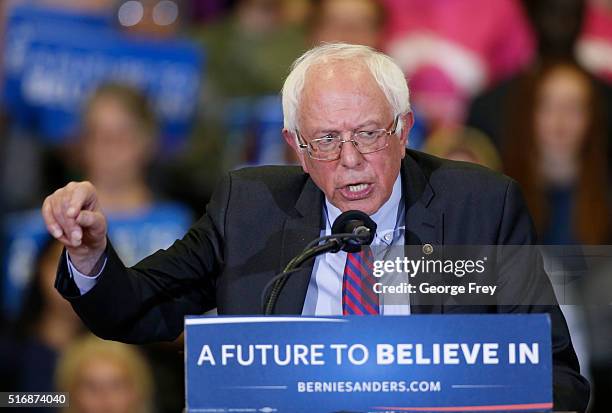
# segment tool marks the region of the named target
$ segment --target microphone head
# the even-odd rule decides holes
[[[339,234],[349,233],[360,236],[359,238],[347,238],[342,240],[343,245],[342,249],[347,252],[358,252],[363,245],[370,245],[372,242],[376,233],[377,225],[368,215],[361,211],[355,210],[350,210],[339,215],[332,225],[332,235]]]

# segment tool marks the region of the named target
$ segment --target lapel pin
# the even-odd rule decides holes
[[[429,255],[433,253],[433,249],[434,250],[432,245],[428,243],[427,243],[422,246],[422,251],[425,255]]]

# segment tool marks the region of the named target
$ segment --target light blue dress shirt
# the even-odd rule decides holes
[[[342,279],[347,256],[347,252],[341,251],[334,254],[330,253],[318,256],[315,261],[302,313],[304,315],[342,315]],[[393,187],[391,196],[371,218],[376,222],[377,226],[376,236],[372,244],[374,247],[375,259],[382,259],[389,247],[404,245],[404,209],[402,205],[402,197],[401,178],[399,173]],[[380,294],[379,298],[381,315],[405,315],[410,314],[409,299],[408,295],[401,297],[392,297]],[[333,222],[342,212],[326,199],[322,212],[326,218],[326,227],[321,232],[321,236],[330,235]],[[393,248],[393,252],[398,252],[400,248]]]

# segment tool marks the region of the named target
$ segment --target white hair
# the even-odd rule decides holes
[[[352,61],[363,64],[367,67],[385,95],[394,113],[394,117],[410,111],[409,92],[406,80],[402,71],[392,58],[367,46],[339,43],[328,43],[313,48],[305,53],[294,62],[282,88],[282,101],[284,120],[284,128],[290,131],[297,131],[297,117],[300,98],[303,91],[308,71],[311,67],[333,61]],[[401,130],[401,124],[398,124],[398,131]]]

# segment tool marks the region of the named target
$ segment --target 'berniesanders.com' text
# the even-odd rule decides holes
[[[332,393],[343,392],[349,393],[354,392],[370,392],[374,393],[387,392],[441,392],[441,385],[440,381],[299,381],[297,384],[297,390],[301,393],[319,393],[328,392]]]

